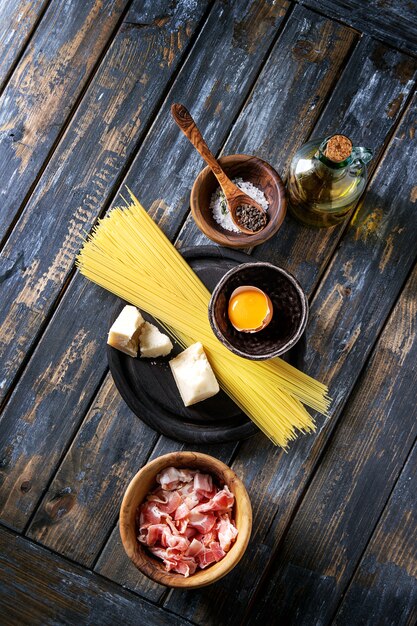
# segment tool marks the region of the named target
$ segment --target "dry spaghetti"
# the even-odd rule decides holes
[[[315,430],[314,421],[301,403],[326,414],[329,404],[326,386],[298,370],[279,358],[267,361],[250,361],[234,355],[221,344],[213,334],[208,320],[207,309],[211,294],[133,195],[129,192],[132,200],[131,204],[123,208],[115,208],[93,228],[93,233],[87,239],[77,259],[77,263],[82,275],[157,318],[182,346],[186,347],[197,341],[201,341],[221,387],[274,443],[285,448],[298,431],[306,432]]]

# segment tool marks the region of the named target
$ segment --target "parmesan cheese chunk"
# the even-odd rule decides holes
[[[137,357],[138,351],[139,337],[140,331],[145,322],[140,312],[133,306],[125,306],[113,324],[109,331],[107,343],[113,347],[133,357]]]
[[[219,392],[219,386],[217,380],[209,363],[201,343],[197,342],[189,347],[173,359],[169,363],[180,394],[185,406],[189,406],[213,396]]]
[[[148,357],[146,358],[164,356],[169,354],[173,348],[173,344],[168,336],[160,332],[156,326],[148,322],[145,322],[141,329],[139,341],[140,345],[140,351],[141,357]]]

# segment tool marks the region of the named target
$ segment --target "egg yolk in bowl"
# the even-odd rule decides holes
[[[273,308],[270,298],[261,290],[256,287],[250,286],[241,286],[233,291],[230,298],[228,308],[228,314],[230,321],[236,330],[243,332],[256,332],[265,328],[272,318]]]

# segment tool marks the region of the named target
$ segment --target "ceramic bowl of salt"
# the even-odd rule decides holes
[[[219,161],[226,174],[245,192],[265,208],[267,217],[267,224],[263,229],[253,234],[247,234],[239,231],[233,223],[228,211],[227,204],[215,177],[208,167],[204,168],[197,177],[192,188],[190,202],[192,215],[199,229],[210,239],[220,245],[235,248],[251,247],[259,245],[272,237],[279,229],[285,217],[287,203],[284,185],[279,175],[272,166],[258,157],[242,154],[220,157]]]

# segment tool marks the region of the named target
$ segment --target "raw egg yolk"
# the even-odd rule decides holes
[[[270,320],[271,316],[271,312],[269,304],[270,301],[264,292],[256,288],[247,287],[238,289],[233,292],[229,302],[228,311],[229,318],[232,324],[237,330],[244,331],[254,331],[262,329]]]

